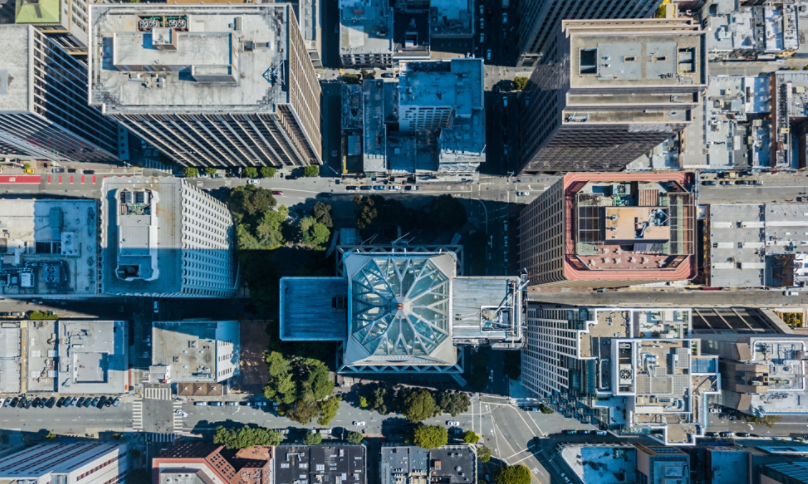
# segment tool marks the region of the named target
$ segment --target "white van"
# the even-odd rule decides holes
[[[783,295],[788,296],[799,296],[799,292],[795,291],[785,291],[784,290]]]

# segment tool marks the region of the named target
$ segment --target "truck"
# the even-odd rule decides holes
[[[502,9],[508,9],[509,7],[509,0],[502,0]]]

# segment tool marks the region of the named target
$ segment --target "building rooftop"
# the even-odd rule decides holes
[[[428,60],[430,56],[430,15],[428,11],[415,8],[395,8],[393,16],[393,60],[405,61],[422,60]]]
[[[38,0],[34,1],[28,0],[16,0],[15,18],[15,22],[19,24],[54,24],[60,22],[60,12],[61,0]]]
[[[272,481],[271,463],[273,459],[273,446],[255,446],[235,451],[225,450],[224,446],[205,442],[178,442],[168,449],[164,449],[152,462],[152,481],[156,484],[209,484],[213,482],[224,484],[266,484]]]
[[[4,201],[0,220],[0,294],[10,297],[43,296],[78,297],[94,296],[98,291],[97,270],[98,231],[97,227],[98,205],[96,200],[43,199],[8,199]]]
[[[0,392],[7,394],[19,394],[21,390],[21,372],[22,368],[21,353],[22,343],[21,338],[22,336],[19,322],[5,321],[0,326]]]
[[[238,366],[240,348],[239,321],[221,321],[187,320],[180,322],[153,322],[152,327],[152,373],[165,374],[165,380],[176,382],[216,382],[220,380],[218,373],[222,366]],[[219,357],[218,349],[223,341],[234,344],[231,359],[226,362],[216,361]]]
[[[381,466],[382,484],[469,484],[477,481],[477,457],[471,446],[463,445],[449,445],[430,450],[414,446],[394,445],[384,445],[381,450]]]
[[[429,2],[430,8],[430,26],[431,35],[435,37],[445,36],[453,38],[465,36],[471,36],[474,32],[474,14],[473,16],[474,3],[468,0],[463,1],[453,0],[432,0]]]
[[[274,484],[300,484],[307,483],[330,484],[366,484],[367,480],[366,448],[362,445],[325,444],[315,446],[295,445],[281,445],[275,447],[274,472]]]
[[[339,0],[340,18],[340,54],[393,54],[393,9],[385,0]]]
[[[739,469],[745,469],[748,465],[748,457],[745,449],[734,447],[727,447],[712,446],[705,448],[708,455],[712,484],[748,484],[748,472],[739,472]]]
[[[800,71],[776,71],[772,74],[774,78],[772,96],[772,155],[773,167],[784,168],[795,168],[799,165],[797,160],[805,160],[807,153],[798,151],[803,144],[798,142],[798,129],[791,129],[792,120],[796,125],[808,116],[808,72]]]
[[[94,441],[58,443],[48,443],[30,446],[20,451],[0,458],[1,475],[4,482],[25,482],[42,480],[46,482],[51,478],[55,479],[61,476],[67,476],[88,463],[103,458],[109,458],[114,459],[119,456],[125,456],[127,449],[127,445],[118,443]]]
[[[285,340],[308,340],[345,341],[347,334],[347,305],[348,283],[344,277],[286,277],[281,279],[280,304],[281,338]]]
[[[630,445],[604,445],[590,446],[583,444],[567,444],[562,447],[560,454],[564,461],[579,479],[584,483],[613,484],[620,484],[630,482],[639,482],[636,475],[637,451],[635,447]]]
[[[33,44],[34,27],[27,25],[15,25],[7,24],[0,27],[0,41],[5,47],[0,54],[0,92],[0,111],[32,111],[34,104],[33,96],[30,90],[29,73],[33,70],[32,63],[32,52],[29,46]]]
[[[60,320],[55,323],[58,331],[58,379],[56,392],[67,394],[91,394],[96,393],[119,394],[124,393],[127,387],[129,363],[127,350],[129,343],[126,321],[88,321]]]
[[[90,103],[103,106],[104,113],[176,113],[191,112],[274,113],[276,104],[289,102],[288,33],[290,22],[295,23],[289,5],[280,4],[200,5],[105,5],[93,6],[90,55],[91,65]]]

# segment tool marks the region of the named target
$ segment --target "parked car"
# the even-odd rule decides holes
[[[197,406],[207,406],[207,402],[197,401],[199,402],[194,402],[194,405]]]
[[[28,398],[25,403],[25,408],[27,409],[31,407],[33,403],[31,399],[29,398]]]
[[[61,408],[63,405],[66,399],[66,397],[61,397],[57,400],[56,404],[57,408]]]
[[[119,396],[115,398],[112,404],[112,406],[116,407],[120,404],[121,400],[121,397]]]
[[[530,192],[526,191],[519,191],[518,193],[517,191],[517,196],[529,196],[530,194]]]
[[[366,424],[366,422],[362,421],[354,421],[353,424],[355,426],[365,426]]]
[[[100,397],[96,397],[91,400],[91,405],[93,406],[97,406],[100,401]]]
[[[87,397],[84,402],[83,406],[84,408],[88,408],[93,405],[93,398],[89,397]]]
[[[762,185],[762,181],[758,180],[751,180],[750,179],[749,184],[754,185]]]
[[[750,181],[746,180],[736,180],[735,183],[737,185],[750,185],[751,183]]]
[[[730,438],[734,437],[734,432],[730,432],[728,431],[726,432],[721,432],[718,434],[722,437],[726,438]]]
[[[395,78],[395,74],[394,73],[386,72],[384,73],[382,73],[381,76],[383,78]]]
[[[506,24],[507,24],[508,17],[507,12],[503,12],[503,22],[502,20],[503,25]]]
[[[17,311],[19,312],[12,312],[9,314],[13,317],[23,317],[25,313]]]
[[[251,402],[247,401],[243,401],[239,402],[239,405],[244,406],[250,406],[251,404]]]
[[[36,397],[33,401],[32,405],[35,409],[36,408],[38,407],[41,400],[39,397]]]
[[[66,169],[59,167],[52,169],[52,173],[64,173]]]
[[[719,414],[721,413],[721,409],[717,408],[712,408],[708,411],[710,411],[710,413]]]
[[[459,422],[458,421],[454,421],[448,420],[450,421],[446,421],[446,425],[450,427],[454,427],[459,426]]]
[[[80,397],[77,402],[76,405],[78,407],[82,407],[85,402],[86,398],[84,397]]]
[[[12,399],[7,400],[10,402],[9,406],[13,408],[17,407],[18,404],[20,400],[19,397],[15,397]]]
[[[799,296],[799,292],[795,291],[785,291],[784,290],[783,295],[788,296]]]
[[[376,190],[385,190],[385,187],[383,186],[374,186],[373,189]]]
[[[711,180],[704,180],[706,181],[702,181],[701,184],[707,186],[714,186],[718,184],[715,181]]]
[[[321,192],[316,196],[321,197],[326,197],[328,198],[333,197],[333,193],[329,192]]]
[[[209,406],[221,406],[224,404],[221,402],[211,402],[210,401]]]
[[[735,434],[737,435],[735,436],[740,437],[750,437],[750,434],[746,432],[739,432]]]
[[[359,187],[360,190],[371,190],[374,188],[368,185],[364,185]]]
[[[275,190],[271,191],[271,192],[273,195],[282,196],[284,195],[283,191]]]
[[[486,60],[490,61],[491,59],[491,49],[488,49],[486,53]]]
[[[720,185],[724,186],[733,184],[732,183],[732,182],[728,180],[722,180],[720,183]]]
[[[113,397],[104,397],[107,399],[103,401],[103,406],[108,407],[112,406]]]
[[[418,190],[418,186],[416,185],[407,185],[406,187],[405,185],[405,190],[410,191],[416,191]]]
[[[716,437],[718,436],[717,432],[705,432],[705,437]]]
[[[95,171],[93,170],[85,170],[87,169],[83,170],[83,174],[95,174]]]
[[[105,404],[107,399],[106,396],[101,396],[95,406],[100,409],[104,407]]]
[[[78,407],[81,399],[74,397],[71,400],[70,406],[73,407]]]
[[[229,401],[224,403],[226,404],[224,405],[231,406],[237,406],[238,404],[237,402]]]

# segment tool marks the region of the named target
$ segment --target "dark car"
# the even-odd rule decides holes
[[[386,73],[382,73],[381,76],[383,78],[395,78],[395,74],[394,73],[390,73],[384,72]]]
[[[720,434],[719,434],[721,437],[730,438],[734,436],[734,433],[732,432],[720,432]]]
[[[85,407],[83,408],[87,408],[90,407],[93,403],[93,399],[89,397],[87,397],[83,405]]]
[[[25,403],[24,406],[24,408],[28,409],[29,408],[33,405],[33,403],[32,399],[28,398]]]
[[[707,181],[702,181],[701,184],[707,186],[713,186],[717,184],[715,181],[711,180],[705,180]]]
[[[362,185],[361,187],[360,185],[360,190],[371,190],[374,188],[368,185]]]
[[[322,197],[333,197],[333,193],[329,192],[321,192],[320,194],[319,192],[317,196]]]
[[[225,402],[225,405],[228,406],[237,406],[238,404],[238,403],[233,401],[232,401]]]
[[[77,170],[73,168],[69,168],[68,171],[68,173],[77,173]]]
[[[751,184],[750,181],[744,180],[736,180],[735,183],[737,185],[747,185]]]
[[[221,402],[209,402],[208,405],[211,406],[221,406],[224,404]]]
[[[10,316],[10,313],[8,312],[0,312],[0,317],[6,317]]]
[[[112,406],[113,398],[111,397],[106,397],[106,399],[104,402],[104,406],[107,407],[108,407]]]
[[[51,397],[50,400],[49,398],[45,404],[46,407],[47,405],[47,408],[53,408],[56,402],[56,398],[55,397]]]
[[[89,405],[96,406],[97,406],[100,400],[100,397],[96,397],[91,400],[91,404]]]
[[[750,434],[746,432],[739,432],[735,434],[737,435],[735,436],[740,437],[750,437]]]
[[[251,402],[247,401],[241,401],[240,400],[239,405],[244,406],[250,406],[251,404]]]
[[[718,436],[718,433],[716,432],[705,432],[705,437],[714,437]]]
[[[63,405],[66,399],[66,397],[61,397],[57,400],[56,404],[57,408],[61,408]]]
[[[33,401],[31,405],[35,408],[37,408],[38,407],[41,400],[39,397],[36,397]]]
[[[14,408],[17,407],[18,404],[20,400],[19,397],[14,397],[10,402],[10,407]]]
[[[52,169],[52,173],[64,173],[66,169],[59,167]]]
[[[748,184],[755,185],[762,185],[762,182],[759,180],[750,180],[750,183]]]
[[[101,407],[102,409],[106,401],[106,396],[101,396],[103,397],[98,398],[98,401],[95,406],[100,409]]]
[[[720,185],[724,186],[733,184],[731,183],[733,182],[726,180],[724,180],[720,182]]]
[[[85,397],[80,397],[76,405],[78,407],[84,406],[83,405],[86,399]]]
[[[358,187],[354,185],[346,185],[345,188],[346,190],[353,191],[358,189]]]
[[[95,171],[93,170],[85,170],[87,169],[83,170],[83,173],[86,174],[95,174]]]

